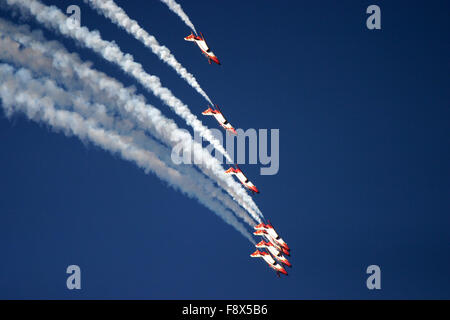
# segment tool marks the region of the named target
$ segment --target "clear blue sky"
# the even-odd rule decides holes
[[[278,279],[263,262],[248,257],[254,249],[248,241],[203,206],[168,187],[154,176],[146,174],[134,165],[91,145],[87,145],[18,116],[10,120],[0,115],[0,298],[44,298],[69,299],[120,298],[181,299],[450,298],[450,215],[450,162],[449,1],[179,1],[222,62],[222,66],[209,65],[194,45],[182,39],[190,32],[183,22],[158,1],[116,1],[126,12],[172,51],[180,62],[195,75],[204,89],[240,128],[280,128],[280,172],[274,176],[259,176],[259,165],[244,165],[245,170],[262,192],[255,200],[263,212],[275,225],[292,249],[290,276]],[[80,4],[82,25],[99,30],[105,39],[116,41],[123,50],[130,53],[198,114],[205,109],[205,101],[170,69],[140,43],[79,1],[46,0],[62,9],[73,3]],[[114,66],[103,61],[91,52],[51,32],[46,32],[47,38],[60,40],[72,51],[93,62],[95,67],[117,78],[127,85],[133,85],[168,116],[176,118],[164,105]],[[71,264],[80,265],[82,272],[82,291],[67,291],[65,268]],[[369,31],[365,25],[367,5],[379,4],[382,14],[382,31]],[[367,291],[365,269],[372,264],[380,265],[382,291]],[[3,10],[0,15],[16,22],[18,18]],[[204,122],[213,127],[214,123],[208,119]],[[38,27],[33,21],[27,22],[34,28]]]

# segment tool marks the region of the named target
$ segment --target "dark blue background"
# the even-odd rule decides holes
[[[262,192],[255,200],[263,212],[275,225],[292,249],[290,277],[278,279],[264,263],[248,256],[254,249],[248,241],[204,207],[169,188],[155,177],[109,153],[17,116],[10,121],[2,114],[0,121],[0,298],[124,298],[181,299],[450,298],[449,216],[450,208],[450,177],[449,2],[445,1],[179,1],[224,65],[210,66],[194,45],[182,40],[190,32],[179,18],[158,1],[123,1],[116,1],[126,12],[172,51],[180,62],[195,75],[204,89],[240,128],[280,128],[280,172],[274,176],[259,176],[259,165],[245,165],[245,170]],[[116,41],[124,51],[129,52],[198,114],[206,107],[205,101],[170,69],[140,43],[80,2],[55,0],[44,2],[64,9],[75,2],[81,6],[82,25],[100,30],[105,39]],[[103,61],[91,52],[52,32],[46,32],[48,39],[58,39],[100,69],[129,85],[133,85],[168,116],[176,117],[168,108],[114,66]],[[66,266],[76,264],[82,268],[82,291],[66,290]],[[378,3],[382,13],[382,30],[371,31],[366,28],[366,7]],[[372,264],[380,265],[382,291],[369,291],[366,287],[366,267]],[[1,11],[1,16],[19,22],[10,12]],[[204,119],[207,125],[215,127],[214,122]],[[34,28],[39,27],[32,21],[26,21]]]

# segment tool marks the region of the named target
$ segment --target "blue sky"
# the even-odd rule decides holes
[[[180,1],[181,5],[222,62],[222,66],[209,65],[194,45],[182,39],[190,32],[181,20],[158,1],[116,1],[126,12],[172,51],[180,62],[195,75],[202,87],[239,128],[280,128],[280,172],[273,176],[259,176],[260,165],[242,165],[243,169],[262,192],[254,198],[264,215],[271,220],[292,249],[290,277],[278,279],[264,263],[248,256],[254,249],[248,241],[209,210],[117,156],[17,116],[10,120],[0,115],[0,298],[86,299],[379,299],[450,298],[449,214],[450,210],[450,138],[449,39],[448,1],[276,1]],[[81,8],[81,24],[99,30],[105,39],[113,40],[167,86],[197,114],[206,108],[205,100],[140,43],[80,2],[55,0],[43,2],[64,8],[76,2]],[[92,62],[94,67],[135,88],[167,115],[182,123],[166,106],[114,66],[103,61],[93,53],[52,32],[44,31],[47,38],[62,41],[69,50]],[[82,291],[66,290],[66,267],[71,264],[80,265],[82,272]],[[365,27],[366,7],[378,3],[382,16],[382,30],[370,31]],[[381,291],[369,291],[366,287],[366,267],[372,264],[381,266]],[[0,16],[39,28],[33,21],[23,21],[2,10]],[[203,123],[215,128],[215,123],[208,117]]]

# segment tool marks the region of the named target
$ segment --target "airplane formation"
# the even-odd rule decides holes
[[[288,275],[284,266],[293,267],[284,255],[290,256],[290,249],[283,239],[281,239],[269,221],[267,224],[261,223],[253,227],[255,230],[253,234],[262,237],[262,241],[255,245],[257,250],[249,256],[256,258],[262,258],[274,270],[279,277],[280,273]],[[199,36],[192,33],[183,40],[194,42],[199,47],[203,54],[208,60],[209,64],[215,63],[220,66],[222,64],[208,46],[202,32]],[[226,131],[237,135],[237,132],[224,116],[219,108],[216,104],[201,113],[206,116],[213,116],[217,121]],[[235,168],[231,167],[225,171],[226,174],[235,175],[245,188],[255,194],[260,193],[254,184],[250,181],[236,163]]]
[[[195,42],[208,60],[209,64],[212,61],[219,65],[221,65],[219,60],[211,50],[207,44],[202,33],[199,34],[202,36],[194,35],[191,31],[191,34],[183,39],[187,41]],[[216,105],[213,107],[208,107],[208,109],[202,112],[202,115],[209,116],[213,116],[217,121],[226,131],[231,133],[237,135],[237,131],[235,129],[228,121],[224,116],[219,107]],[[254,194],[259,192],[255,185],[248,179],[236,164],[236,168],[231,167],[224,172],[227,174],[235,175],[245,188],[249,190]]]
[[[270,223],[267,224],[261,223],[253,227],[255,230],[254,235],[262,236],[263,240],[255,245],[257,249],[253,254],[249,255],[254,258],[262,258],[271,268],[275,270],[278,276],[280,276],[280,273],[288,275],[284,267],[285,266],[292,267],[291,263],[288,260],[283,254],[290,256],[290,249],[286,243],[277,233],[273,227]],[[267,249],[267,251],[260,250],[262,249]]]

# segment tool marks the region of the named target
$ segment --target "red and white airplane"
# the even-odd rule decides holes
[[[226,174],[233,174],[237,176],[237,177],[244,186],[248,189],[254,193],[259,193],[259,190],[254,185],[242,172],[236,164],[236,169],[232,167],[225,171]]]
[[[220,63],[218,59],[208,46],[202,34],[203,33],[200,33],[201,37],[197,36],[192,33],[190,35],[184,38],[184,40],[188,41],[192,41],[196,43],[208,60],[208,61],[210,65],[212,60],[214,62],[219,65],[220,65]]]
[[[282,252],[288,256],[290,256],[290,254],[289,250],[286,249],[280,245],[264,230],[258,230],[253,233],[255,235],[264,237],[264,238],[278,249],[278,250]]]
[[[280,237],[269,222],[268,224],[261,223],[255,226],[254,229],[257,230],[263,230],[281,246],[287,250],[291,250],[290,249],[284,240],[281,238]]]
[[[283,256],[281,252],[272,244],[269,242],[261,241],[255,246],[258,248],[265,248],[271,253],[273,257],[280,262],[290,267],[292,267],[291,263],[287,260],[287,258]]]
[[[213,109],[210,107],[201,114],[206,115],[210,115],[214,116],[214,117],[224,129],[234,134],[237,134],[236,130],[233,127],[225,118],[217,105],[216,104],[216,109]]]
[[[264,251],[261,251],[257,250],[249,256],[256,258],[263,258],[268,265],[277,272],[278,277],[280,272],[284,274],[287,275],[287,273],[285,269],[279,264],[274,260],[270,254]]]

